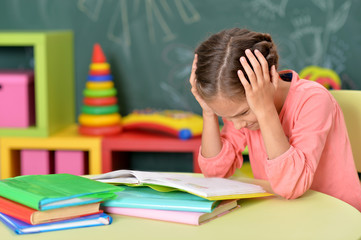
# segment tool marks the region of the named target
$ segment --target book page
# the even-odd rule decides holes
[[[211,178],[195,177],[173,174],[175,175],[161,176],[156,179],[143,179],[144,183],[156,184],[168,186],[184,190],[197,195],[205,197],[219,196],[230,195],[247,194],[254,193],[264,193],[263,188],[257,185],[245,183],[237,181],[221,178]]]
[[[113,178],[97,179],[92,179],[105,183],[111,183],[118,184],[116,183],[129,184],[140,184],[139,180],[137,178],[133,177],[115,177],[117,178]]]
[[[120,182],[117,183],[140,183],[140,182],[132,172],[131,170],[118,170],[114,171],[90,177],[90,179],[96,180],[102,182],[112,182],[116,180]]]
[[[137,179],[139,183],[165,186],[179,189],[204,197],[208,197],[230,195],[261,193],[265,192],[261,186],[223,178],[208,178],[192,176],[188,174],[172,173],[139,171],[123,170],[116,171],[96,176],[96,177],[92,179],[104,181],[104,178],[114,178],[113,181],[118,181],[118,183],[127,183],[132,176]]]

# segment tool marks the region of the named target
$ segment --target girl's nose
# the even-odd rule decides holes
[[[238,130],[245,127],[246,126],[246,122],[242,121],[232,121],[233,124],[236,129]]]

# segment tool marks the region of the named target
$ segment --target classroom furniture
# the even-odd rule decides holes
[[[51,154],[48,150],[34,150],[22,149],[24,150],[20,150],[20,166],[21,172],[20,170],[21,175],[30,175],[45,174],[49,174],[53,173],[53,160]]]
[[[0,162],[1,178],[7,178],[20,175],[20,151],[24,149],[42,150],[55,151],[59,150],[80,151],[86,152],[88,159],[88,168],[84,174],[97,174],[102,173],[101,166],[102,168],[101,157],[101,137],[88,137],[79,135],[77,131],[78,126],[74,124],[62,130],[47,138],[31,137],[4,137],[0,138]]]
[[[361,91],[357,90],[330,90],[331,93],[335,98],[338,103],[342,109],[351,144],[354,159],[356,166],[357,171],[361,174],[361,146],[360,148],[361,140],[361,104],[360,106],[361,100]]]
[[[72,31],[24,31],[18,32],[14,31],[4,32],[0,32],[0,47],[33,47],[34,53],[35,111],[35,125],[27,128],[2,128],[0,125],[0,136],[37,136],[46,137],[74,122],[75,107],[74,86],[75,86],[74,77],[73,37]],[[6,103],[11,105],[11,102]]]
[[[102,171],[107,172],[118,169],[120,165],[124,167],[124,163],[127,159],[124,158],[124,154],[117,154],[118,159],[115,159],[114,153],[125,152],[189,152],[193,154],[193,172],[197,173],[201,172],[197,162],[198,154],[201,143],[201,138],[199,137],[186,140],[182,140],[176,137],[167,135],[150,133],[145,131],[130,131],[117,135],[104,137],[102,141]]]
[[[0,128],[27,128],[35,123],[34,81],[34,75],[33,71],[21,71],[17,70],[9,71],[0,70]]]
[[[294,200],[290,200],[274,197],[241,200],[239,209],[199,226],[193,226],[187,225],[111,214],[114,222],[108,226],[86,228],[21,236],[21,239],[28,240],[34,239],[38,240],[49,239],[56,240],[69,239],[86,239],[90,240],[105,239],[138,239],[157,240],[161,239],[184,240],[198,240],[203,239],[214,240],[225,239],[229,240],[238,239],[303,240],[316,240],[325,239],[329,240],[352,239],[360,239],[361,233],[361,213],[357,210],[343,201],[316,191],[309,190],[304,196]],[[0,223],[0,234],[3,239],[18,239],[19,237]]]

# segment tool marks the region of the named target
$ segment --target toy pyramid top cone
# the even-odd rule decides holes
[[[113,135],[118,133],[122,130],[120,113],[118,113],[119,109],[116,96],[117,91],[114,87],[113,78],[110,72],[110,65],[106,62],[106,58],[100,45],[96,43],[93,48],[92,61],[89,67],[90,71],[89,70],[88,80],[86,84],[86,88],[83,92],[84,97],[83,101],[82,112],[79,116],[79,133],[85,135],[101,136],[108,135]]]
[[[92,63],[102,63],[106,62],[106,58],[100,45],[101,44],[96,43],[93,48]]]

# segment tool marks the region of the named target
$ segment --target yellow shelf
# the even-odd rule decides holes
[[[89,156],[89,174],[101,174],[101,147],[102,137],[88,137],[77,134],[77,125],[72,125],[47,138],[33,137],[2,137],[0,140],[0,149],[1,171],[1,178],[8,178],[20,175],[20,156],[19,151],[23,149],[33,149],[56,150],[76,150],[87,151]]]

